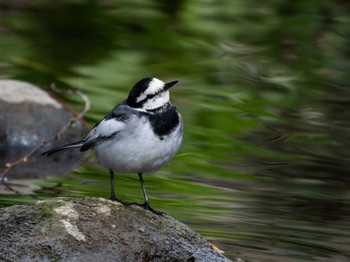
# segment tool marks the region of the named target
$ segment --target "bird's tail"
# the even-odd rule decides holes
[[[80,141],[73,143],[69,144],[54,148],[50,150],[43,152],[42,155],[49,156],[52,154],[56,153],[60,151],[67,150],[69,149],[82,147],[84,143],[84,141]]]

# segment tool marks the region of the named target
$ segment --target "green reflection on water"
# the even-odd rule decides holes
[[[144,178],[154,207],[182,220],[215,242],[231,256],[237,255],[250,261],[349,260],[349,252],[349,169],[349,75],[349,18],[346,4],[342,2],[302,1],[267,1],[260,3],[253,1],[174,1],[117,1],[65,1],[57,3],[33,3],[21,8],[1,5],[0,36],[1,77],[22,79],[45,87],[55,81],[60,88],[74,87],[89,95],[92,105],[86,119],[92,125],[114,106],[125,98],[134,82],[146,76],[156,76],[165,80],[177,79],[181,81],[172,92],[172,99],[183,115],[185,122],[185,135],[182,149],[173,161],[154,175]],[[70,174],[41,182],[42,189],[34,196],[0,196],[2,206],[58,196],[86,196],[109,197],[108,172],[95,167],[94,160],[89,158],[82,166]],[[142,201],[142,194],[136,175],[118,175],[117,188],[121,198],[130,201]],[[83,106],[74,98],[65,96],[64,100],[78,110]]]

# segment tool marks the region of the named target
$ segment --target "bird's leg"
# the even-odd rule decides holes
[[[117,198],[115,194],[114,183],[114,174],[113,170],[110,170],[110,178],[111,194],[111,198],[109,198],[113,201],[116,201],[122,203],[124,205],[129,205],[129,203],[123,201]]]
[[[110,179],[111,195],[111,200],[116,201],[117,199],[115,194],[114,185],[114,174],[112,170],[110,170]]]
[[[149,206],[149,202],[145,187],[142,175],[142,173],[138,173],[139,179],[141,183],[142,191],[143,189],[143,194],[145,202],[145,204]]]
[[[142,175],[142,173],[138,173],[139,179],[141,183],[142,191],[143,189],[144,200],[145,200],[144,204],[137,204],[140,206],[147,210],[148,210],[158,215],[162,216],[165,213],[156,210],[154,209],[150,206],[146,191]]]

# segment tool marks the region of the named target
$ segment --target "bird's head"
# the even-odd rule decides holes
[[[174,81],[166,83],[156,78],[145,78],[136,83],[130,92],[127,99],[127,103],[130,107],[142,109],[149,110],[161,107],[167,103],[168,103],[170,98],[168,90],[179,81]]]

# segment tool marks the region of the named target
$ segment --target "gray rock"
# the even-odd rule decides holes
[[[197,234],[185,225],[166,215],[161,217],[143,209],[137,206],[126,207],[119,203],[104,199],[90,198],[59,198],[50,200],[40,201],[33,205],[14,206],[0,209],[0,261],[101,261],[105,262],[116,261],[231,261],[211,248],[206,239]]]
[[[62,127],[68,123],[73,114],[67,110],[59,103],[52,98],[45,92],[39,88],[28,83],[12,80],[0,80],[0,173],[5,169],[4,164],[16,161],[25,155],[38,145],[42,139],[48,139],[56,134]],[[9,179],[37,178],[50,174],[60,174],[70,171],[80,163],[82,159],[82,155],[79,151],[74,151],[48,158],[40,155],[40,153],[55,146],[79,140],[83,138],[87,132],[86,128],[79,122],[68,128],[59,141],[56,140],[52,141],[38,151],[29,159],[27,163],[16,166],[6,174]]]

